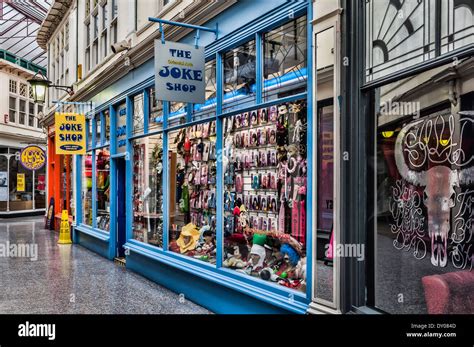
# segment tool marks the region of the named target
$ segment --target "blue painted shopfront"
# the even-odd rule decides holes
[[[213,33],[201,32],[199,45],[206,47],[206,61],[215,60],[216,95],[207,99],[204,105],[188,105],[172,111],[168,102],[163,102],[163,112],[155,118],[150,117],[150,90],[154,85],[154,63],[153,59],[134,69],[117,82],[99,93],[91,101],[97,105],[95,114],[88,121],[88,127],[91,131],[88,139],[90,159],[78,156],[76,160],[77,173],[91,172],[84,178],[78,176],[76,180],[76,192],[83,192],[85,185],[91,188],[89,215],[84,213],[86,203],[83,194],[77,194],[77,214],[74,241],[110,259],[119,255],[117,245],[122,243],[117,237],[117,219],[120,213],[116,202],[120,172],[119,167],[125,166],[125,231],[126,267],[139,273],[216,312],[227,313],[305,313],[313,291],[311,275],[307,275],[305,291],[299,291],[237,272],[223,266],[224,220],[224,210],[217,208],[215,241],[216,247],[215,264],[206,263],[169,250],[169,231],[171,227],[168,217],[170,190],[170,171],[165,169],[162,174],[163,216],[161,248],[133,238],[133,182],[134,170],[133,142],[154,134],[162,134],[163,153],[168,153],[168,135],[183,128],[215,121],[216,129],[215,149],[220,154],[225,147],[224,126],[227,119],[243,112],[305,100],[308,133],[306,145],[308,149],[314,147],[311,132],[313,126],[312,89],[312,23],[311,2],[259,1],[243,1],[236,4],[203,25],[209,27],[218,26],[218,40]],[[262,42],[264,33],[305,15],[306,37],[306,66],[296,71],[289,71],[275,80],[263,77],[264,55]],[[226,91],[224,87],[224,75],[223,62],[225,52],[249,41],[255,40],[255,81],[244,88]],[[105,208],[110,214],[108,232],[102,230],[97,218],[103,208],[98,206],[97,189],[101,187],[109,187],[108,196],[111,204]],[[306,219],[306,274],[312,274],[313,234],[313,216],[308,212]],[[137,131],[133,129],[133,97],[143,95],[143,131]],[[311,211],[313,188],[311,182],[313,175],[314,154],[308,150],[307,161],[307,188],[306,211]],[[224,167],[218,162],[215,187],[217,207],[224,205]],[[279,97],[265,97],[279,88],[296,80],[304,80],[305,88]],[[97,167],[102,159],[98,157],[103,149],[110,153],[108,183],[101,182]],[[167,169],[170,164],[168,155],[162,155],[162,166]],[[179,42],[194,44],[194,33]],[[153,128],[150,123],[160,124]],[[248,99],[247,94],[255,95]],[[231,101],[233,107],[227,107]]]

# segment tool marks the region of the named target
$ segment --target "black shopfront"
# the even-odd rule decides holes
[[[473,228],[474,174],[474,1],[440,0],[365,0],[343,1],[341,79],[341,202],[341,244],[356,244],[365,246],[364,260],[347,257],[341,260],[341,310],[362,313],[382,312],[395,314],[474,313],[474,270],[474,232]]]

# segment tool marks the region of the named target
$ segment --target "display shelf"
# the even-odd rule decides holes
[[[233,170],[236,172],[252,171],[259,170],[275,170],[279,167],[275,166],[271,166],[257,167],[253,166],[249,168],[238,169],[240,170]]]
[[[276,143],[274,144],[258,145],[242,147],[235,147],[236,150],[248,150],[263,149],[270,148],[275,149],[277,148],[277,144]],[[235,134],[234,132],[233,134]]]

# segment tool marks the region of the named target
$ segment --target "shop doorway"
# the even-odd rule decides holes
[[[117,260],[125,261],[125,251],[123,247],[125,243],[126,239],[126,217],[125,194],[126,176],[125,172],[126,168],[124,157],[116,159],[117,176],[117,192],[116,197],[117,215],[116,224],[117,222],[116,233],[116,254]]]

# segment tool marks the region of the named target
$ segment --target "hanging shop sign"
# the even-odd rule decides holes
[[[155,85],[156,97],[158,100],[171,101],[201,104],[205,102],[205,66],[204,47],[198,47],[181,43],[169,42],[164,43],[159,40],[155,40]]]
[[[7,201],[8,199],[8,172],[4,171],[0,171],[0,201]]]
[[[55,113],[55,125],[56,133],[55,131],[56,153],[59,154],[86,154],[86,135],[85,118],[84,114],[72,113]]]
[[[126,106],[124,103],[123,105],[119,107],[117,114],[117,127],[116,131],[117,147],[117,153],[122,153],[126,151],[126,138],[127,134],[126,121]]]
[[[25,174],[23,173],[17,173],[17,192],[24,192],[25,190]]]
[[[31,170],[38,170],[42,168],[45,164],[46,160],[46,155],[43,149],[35,145],[31,145],[22,149],[20,156],[20,161],[24,168]]]

